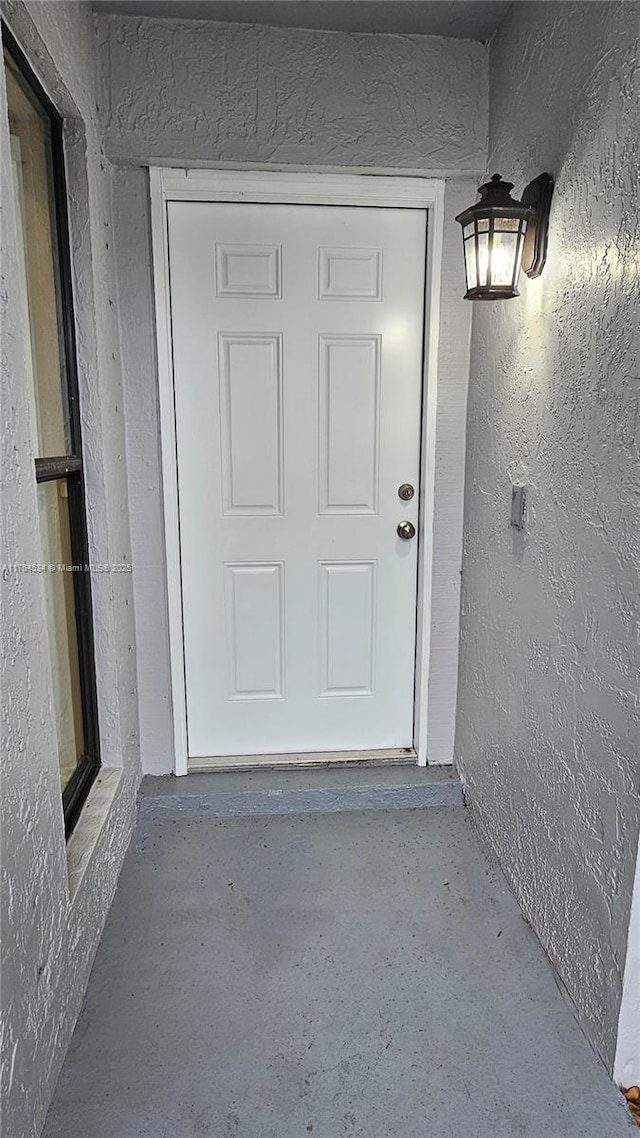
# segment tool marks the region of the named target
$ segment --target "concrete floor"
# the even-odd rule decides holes
[[[553,972],[497,870],[487,863],[461,806],[318,814],[220,818],[205,809],[173,810],[166,806],[155,813],[147,810],[127,859],[92,974],[87,996],[44,1132],[45,1138],[448,1138],[611,1138],[635,1133],[621,1096],[586,1042],[554,980]]]

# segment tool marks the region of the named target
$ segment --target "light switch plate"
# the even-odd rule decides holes
[[[521,530],[524,529],[526,520],[527,494],[527,487],[513,484],[512,489],[511,512],[511,525]]]

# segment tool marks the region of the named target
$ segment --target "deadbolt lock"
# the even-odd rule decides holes
[[[399,523],[397,527],[397,533],[400,538],[404,540],[410,540],[414,537],[416,532],[415,527],[412,522],[405,520]]]
[[[398,495],[401,500],[406,501],[411,500],[414,496],[415,491],[413,486],[408,483],[404,483],[399,487],[398,491]]]

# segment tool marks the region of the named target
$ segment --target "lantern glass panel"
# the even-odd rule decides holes
[[[489,263],[489,232],[479,232],[477,236],[477,286],[482,287],[488,285]]]
[[[494,233],[491,257],[491,286],[508,286],[512,284],[517,273],[516,258],[518,250],[518,233],[499,231]]]
[[[477,285],[476,259],[475,252],[475,242],[473,237],[464,243],[465,264],[467,285],[467,289],[474,289]]]
[[[523,223],[521,218],[516,217],[512,218],[502,217],[497,217],[495,221],[495,227],[496,231],[514,232],[518,232]]]
[[[526,232],[526,222],[522,222],[517,241],[518,245],[516,259],[517,269],[517,273],[519,272],[521,265],[524,247]]]

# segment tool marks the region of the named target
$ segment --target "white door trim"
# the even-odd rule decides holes
[[[439,179],[351,174],[306,174],[259,171],[150,169],[152,240],[158,362],[159,400],[166,556],[175,775],[187,775],[186,693],[180,568],[177,463],[170,313],[168,226],[167,203],[171,201],[218,201],[296,204],[373,206],[428,210],[425,318],[420,516],[414,736],[418,765],[426,766],[431,620],[438,359],[444,215],[444,181]]]
[[[636,1085],[640,1082],[640,842],[639,840],[636,858],[636,865],[629,924],[625,966],[623,976],[622,994],[618,1025],[617,1044],[614,1065],[613,1076],[616,1083],[625,1088]]]

